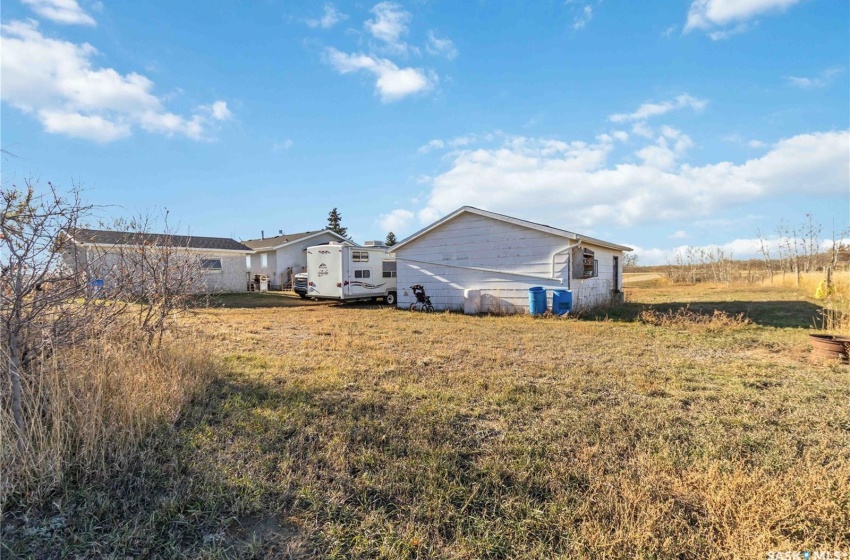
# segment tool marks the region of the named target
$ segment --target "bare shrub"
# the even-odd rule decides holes
[[[172,417],[200,379],[213,370],[211,359],[198,354],[200,346],[163,347],[163,335],[175,325],[176,316],[193,304],[200,267],[199,259],[184,246],[146,243],[147,220],[133,223],[136,244],[124,244],[117,250],[97,252],[80,259],[67,256],[79,256],[71,236],[92,208],[82,203],[78,188],[64,194],[48,182],[46,190],[28,181],[23,188],[3,188],[1,197],[0,234],[3,243],[0,259],[0,353],[3,357],[0,438],[3,469],[0,508],[9,494],[24,499],[51,491],[72,465],[93,473],[103,472],[108,461],[128,456],[154,423]],[[109,281],[92,284],[93,278]]]
[[[648,309],[641,311],[639,320],[650,325],[712,331],[717,330],[727,331],[742,328],[752,323],[743,313],[731,314],[715,309],[711,314],[707,314],[694,311],[687,307],[675,309],[664,312]]]

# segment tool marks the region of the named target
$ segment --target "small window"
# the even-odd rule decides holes
[[[356,270],[354,271],[354,275],[355,279],[359,279],[370,278],[370,270],[366,269],[364,270]]]
[[[383,274],[383,278],[392,278],[396,277],[397,273],[397,265],[396,261],[384,261],[382,264]]]
[[[352,251],[352,262],[369,262],[369,251]]]
[[[222,262],[220,258],[202,258],[201,261],[201,268],[206,271],[222,271]]]
[[[262,253],[264,254],[261,254],[261,267],[263,268],[267,268],[268,264],[268,256],[266,253]]]
[[[246,269],[249,270],[250,270],[251,266],[251,257],[250,255],[246,255]]]
[[[593,264],[593,269],[592,276],[594,277],[598,277],[598,260],[594,259]]]

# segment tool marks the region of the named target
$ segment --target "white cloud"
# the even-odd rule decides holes
[[[422,146],[417,150],[419,154],[424,154],[429,152],[433,150],[442,149],[445,147],[445,141],[438,139],[433,139],[426,144]]]
[[[446,140],[440,139],[433,139],[426,144],[420,147],[417,151],[421,154],[427,153],[434,150],[438,150],[446,148],[456,148],[465,147],[478,142],[490,142],[497,138],[504,136],[503,132],[499,130],[482,134],[474,134],[474,133],[457,136]]]
[[[613,114],[609,116],[609,120],[613,122],[643,121],[649,118],[665,114],[675,110],[686,108],[690,108],[696,111],[701,111],[707,104],[706,100],[696,98],[687,94],[682,94],[672,99],[657,103],[644,103],[635,111],[631,113],[623,113]]]
[[[381,214],[378,219],[379,225],[385,230],[397,233],[410,231],[412,225],[414,220],[414,213],[404,209],[396,209],[387,214]]]
[[[225,101],[220,100],[208,105],[198,107],[208,112],[212,118],[218,121],[225,121],[231,119],[233,115],[227,106]]]
[[[684,33],[696,29],[712,32],[712,40],[724,39],[734,34],[746,31],[748,27],[746,22],[760,15],[772,12],[781,12],[802,0],[694,0],[691,4],[684,29]],[[732,25],[733,27],[725,29],[721,28]]]
[[[276,153],[288,151],[294,144],[294,143],[291,139],[287,139],[282,142],[275,142],[272,147],[272,152]]]
[[[92,17],[83,10],[76,0],[22,0],[22,3],[28,6],[39,15],[56,23],[72,25],[82,25],[95,26],[96,22]]]
[[[96,68],[92,62],[98,51],[88,43],[78,44],[41,35],[36,22],[14,21],[1,25],[3,47],[0,68],[3,78],[0,89],[3,101],[38,119],[46,131],[103,142],[107,142],[131,135],[133,125],[148,131],[171,135],[181,135],[194,139],[207,139],[212,122],[231,117],[225,101],[217,101],[210,105],[197,107],[194,115],[188,117],[169,112],[163,107],[163,100],[152,93],[155,84],[146,77],[134,72],[124,75],[111,68]]]
[[[60,133],[80,138],[101,142],[108,142],[129,136],[132,128],[126,124],[118,124],[96,115],[85,115],[52,110],[39,110],[38,117],[46,131],[52,133]]]
[[[791,85],[803,89],[807,89],[823,87],[831,83],[834,77],[842,73],[843,69],[839,67],[833,67],[823,71],[815,77],[810,78],[806,77],[801,77],[789,76],[784,79]]]
[[[654,132],[652,128],[648,126],[645,122],[640,121],[635,123],[634,123],[631,130],[633,134],[643,137],[648,139],[654,137]]]
[[[364,26],[371,35],[384,43],[389,50],[398,54],[408,53],[408,44],[401,38],[408,33],[408,26],[412,18],[411,14],[401,9],[399,5],[392,2],[382,2],[375,5],[371,10],[376,18],[365,21]]]
[[[586,4],[575,18],[572,25],[573,29],[576,30],[582,29],[592,20],[593,14],[592,7],[588,4]]]
[[[650,145],[641,147],[632,155],[619,162],[608,161],[614,145],[611,140],[591,143],[508,136],[499,148],[462,150],[452,156],[449,169],[433,178],[426,205],[419,213],[420,220],[438,217],[467,204],[569,227],[591,227],[605,221],[626,226],[644,223],[686,219],[690,221],[711,217],[720,211],[787,193],[797,193],[803,184],[810,196],[845,196],[849,188],[850,166],[847,155],[850,150],[850,131],[822,132],[802,134],[776,142],[763,156],[740,163],[726,161],[698,166],[680,162],[692,142],[688,136],[672,128],[662,127],[660,136]],[[639,157],[639,163],[629,163],[633,157]]]
[[[426,49],[431,55],[442,55],[451,60],[457,57],[458,52],[453,43],[449,38],[441,38],[435,35],[434,31],[428,31],[428,41]]]
[[[639,264],[648,266],[675,263],[677,254],[686,260],[689,251],[698,258],[700,252],[711,252],[716,253],[719,249],[727,258],[742,259],[760,259],[764,257],[761,251],[762,240],[755,238],[738,238],[722,244],[694,245],[681,245],[670,248],[649,248],[633,247],[635,253],[638,257]],[[775,259],[780,252],[781,247],[786,247],[806,243],[802,238],[784,237],[773,236],[763,240],[765,246],[771,253]],[[820,240],[820,251],[827,251],[831,250],[833,243],[831,239]],[[850,240],[842,239],[840,243],[847,244]]]
[[[616,139],[622,142],[626,142],[629,138],[629,134],[627,132],[619,130],[615,130],[610,134]]]
[[[746,143],[748,147],[756,149],[765,147],[766,145],[763,141],[757,140],[750,140]]]
[[[350,54],[344,53],[334,48],[327,48],[326,53],[329,63],[341,74],[346,74],[362,70],[373,74],[376,78],[376,91],[380,96],[383,102],[392,102],[412,94],[433,89],[437,81],[437,77],[433,73],[417,68],[400,68],[390,60],[364,54]]]
[[[686,231],[682,230],[678,230],[672,234],[668,236],[668,239],[683,239],[688,237],[688,235]]]
[[[323,29],[330,29],[338,23],[348,18],[348,16],[338,11],[333,4],[327,2],[324,6],[322,17],[315,19],[309,19],[306,23],[311,27],[315,28],[319,27]]]

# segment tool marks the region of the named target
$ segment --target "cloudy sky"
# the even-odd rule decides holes
[[[247,237],[322,228],[331,207],[338,206],[354,240],[382,239],[390,229],[400,238],[463,205],[471,205],[631,245],[645,264],[663,261],[676,247],[716,244],[748,257],[757,231],[772,233],[779,222],[798,223],[809,213],[826,226],[846,225],[850,214],[850,5],[834,0],[673,0],[619,3],[608,0],[339,2],[123,2],[83,0],[7,0],[2,11],[2,135],[4,188],[30,177],[63,185],[80,184],[105,217],[164,208],[191,234]]]

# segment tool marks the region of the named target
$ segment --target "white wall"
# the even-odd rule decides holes
[[[251,275],[258,274],[264,274],[268,276],[271,283],[277,285],[283,284],[287,280],[286,276],[290,268],[296,273],[306,270],[307,263],[305,249],[310,246],[339,241],[337,237],[329,233],[324,232],[318,235],[294,242],[278,249],[259,250],[251,256]],[[267,254],[267,267],[261,267],[261,254]]]
[[[188,249],[188,253],[195,255],[199,258],[221,258],[222,266],[221,271],[202,271],[202,275],[197,288],[201,293],[230,293],[243,292],[247,290],[247,279],[245,254],[230,252],[217,252],[213,250],[194,251]],[[66,266],[93,267],[92,273],[103,278],[108,283],[110,271],[121,265],[121,254],[116,249],[108,247],[82,247],[75,244],[69,244],[62,255]]]
[[[552,276],[552,256],[575,242],[562,237],[474,214],[462,214],[396,251],[398,267],[398,306],[405,308],[415,299],[409,286],[422,283],[436,309],[446,309],[488,312],[526,311],[528,306],[528,287],[546,286],[551,306],[551,290],[571,288],[575,308],[606,304],[610,301],[613,284],[613,256],[619,256],[622,268],[622,253],[589,244],[583,245],[593,250],[598,261],[598,276],[585,280],[570,278],[569,251],[555,256],[554,280]],[[496,272],[473,270],[469,267],[489,269]]]

